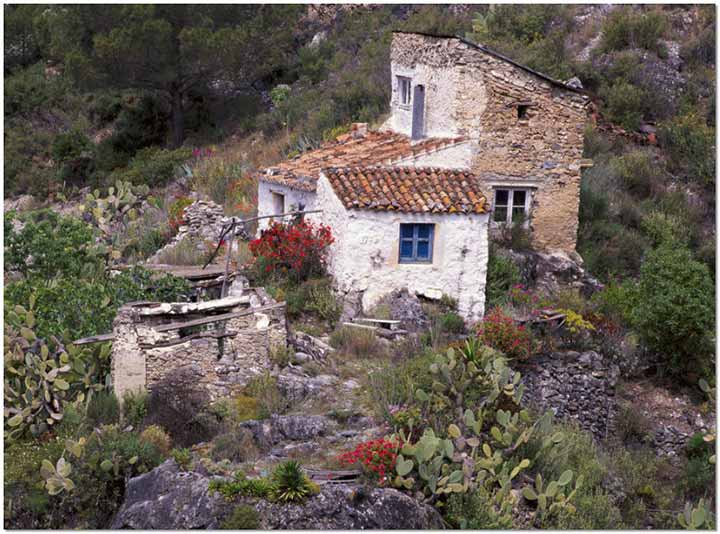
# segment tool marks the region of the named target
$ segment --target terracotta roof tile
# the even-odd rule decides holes
[[[487,213],[487,201],[481,190],[481,181],[468,171],[433,168],[389,167],[375,167],[331,167],[323,170],[337,196],[347,209],[359,209],[408,212],[457,213]]]
[[[391,164],[408,157],[429,153],[466,141],[464,137],[448,138],[428,138],[413,144],[408,136],[390,131],[378,131],[372,130],[360,135],[348,134],[340,137],[335,141],[325,143],[317,149],[307,152],[265,170],[258,178],[262,181],[281,184],[304,190],[313,191],[321,169],[331,166],[340,167],[366,167]]]

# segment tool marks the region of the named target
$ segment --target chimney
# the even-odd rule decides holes
[[[368,132],[368,123],[352,123],[351,128],[351,134],[353,138],[361,138],[366,136]]]

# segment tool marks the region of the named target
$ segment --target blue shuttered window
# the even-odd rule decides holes
[[[400,224],[400,244],[399,259],[400,263],[431,263],[433,250],[434,224]]]

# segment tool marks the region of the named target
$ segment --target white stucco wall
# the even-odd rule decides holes
[[[402,159],[392,163],[393,166],[408,167],[434,167],[446,169],[470,169],[473,161],[476,155],[477,147],[477,142],[473,140],[467,141],[441,148],[432,152],[417,155]]]
[[[451,215],[416,214],[362,210],[346,210],[334,193],[326,177],[322,174],[317,187],[317,206],[322,206],[323,213],[308,216],[331,227],[336,241],[331,247],[328,267],[340,292],[363,291],[363,307],[366,312],[385,294],[405,286],[410,292],[437,299],[444,293],[458,300],[459,313],[468,321],[478,321],[484,313],[486,276],[488,256],[488,214]],[[432,264],[404,264],[398,262],[399,248],[399,227],[400,223],[435,223]]]
[[[289,211],[296,210],[302,204],[305,210],[314,209],[316,194],[312,192],[295,189],[283,185],[259,181],[258,184],[258,216],[275,215],[272,193],[277,193],[285,195],[285,211]],[[260,219],[258,222],[258,233],[269,225],[271,219]]]
[[[397,76],[403,76],[411,79],[411,95],[415,86],[420,85],[425,86],[425,94],[424,137],[451,137],[459,134],[452,114],[457,82],[457,68],[438,68],[420,64],[410,67],[391,63],[392,81],[391,111],[390,126],[392,130],[410,136],[412,132],[412,122],[413,106],[412,97],[410,104],[404,105],[400,103],[400,93]]]

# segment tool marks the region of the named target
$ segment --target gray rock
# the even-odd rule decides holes
[[[252,432],[255,441],[262,447],[270,447],[284,442],[299,441],[308,441],[327,434],[336,427],[337,423],[326,417],[317,415],[304,416],[298,415],[280,416],[274,415],[270,419],[245,421],[239,426]]]
[[[311,356],[306,353],[302,352],[295,352],[292,357],[293,363],[300,364],[302,364],[307,362],[311,360]]]
[[[256,505],[263,528],[292,530],[307,529],[349,529],[439,529],[443,527],[440,515],[434,508],[420,503],[398,490],[387,488],[378,488],[368,491],[364,487],[328,484],[323,487],[321,493],[302,504],[284,504],[259,501]]]
[[[168,460],[161,465],[148,473],[132,478],[128,482],[124,501],[111,524],[111,529],[158,529],[169,530],[218,529],[218,519],[232,509],[221,495],[214,496],[209,494],[208,487],[210,479],[198,473],[181,471],[174,460]]]

